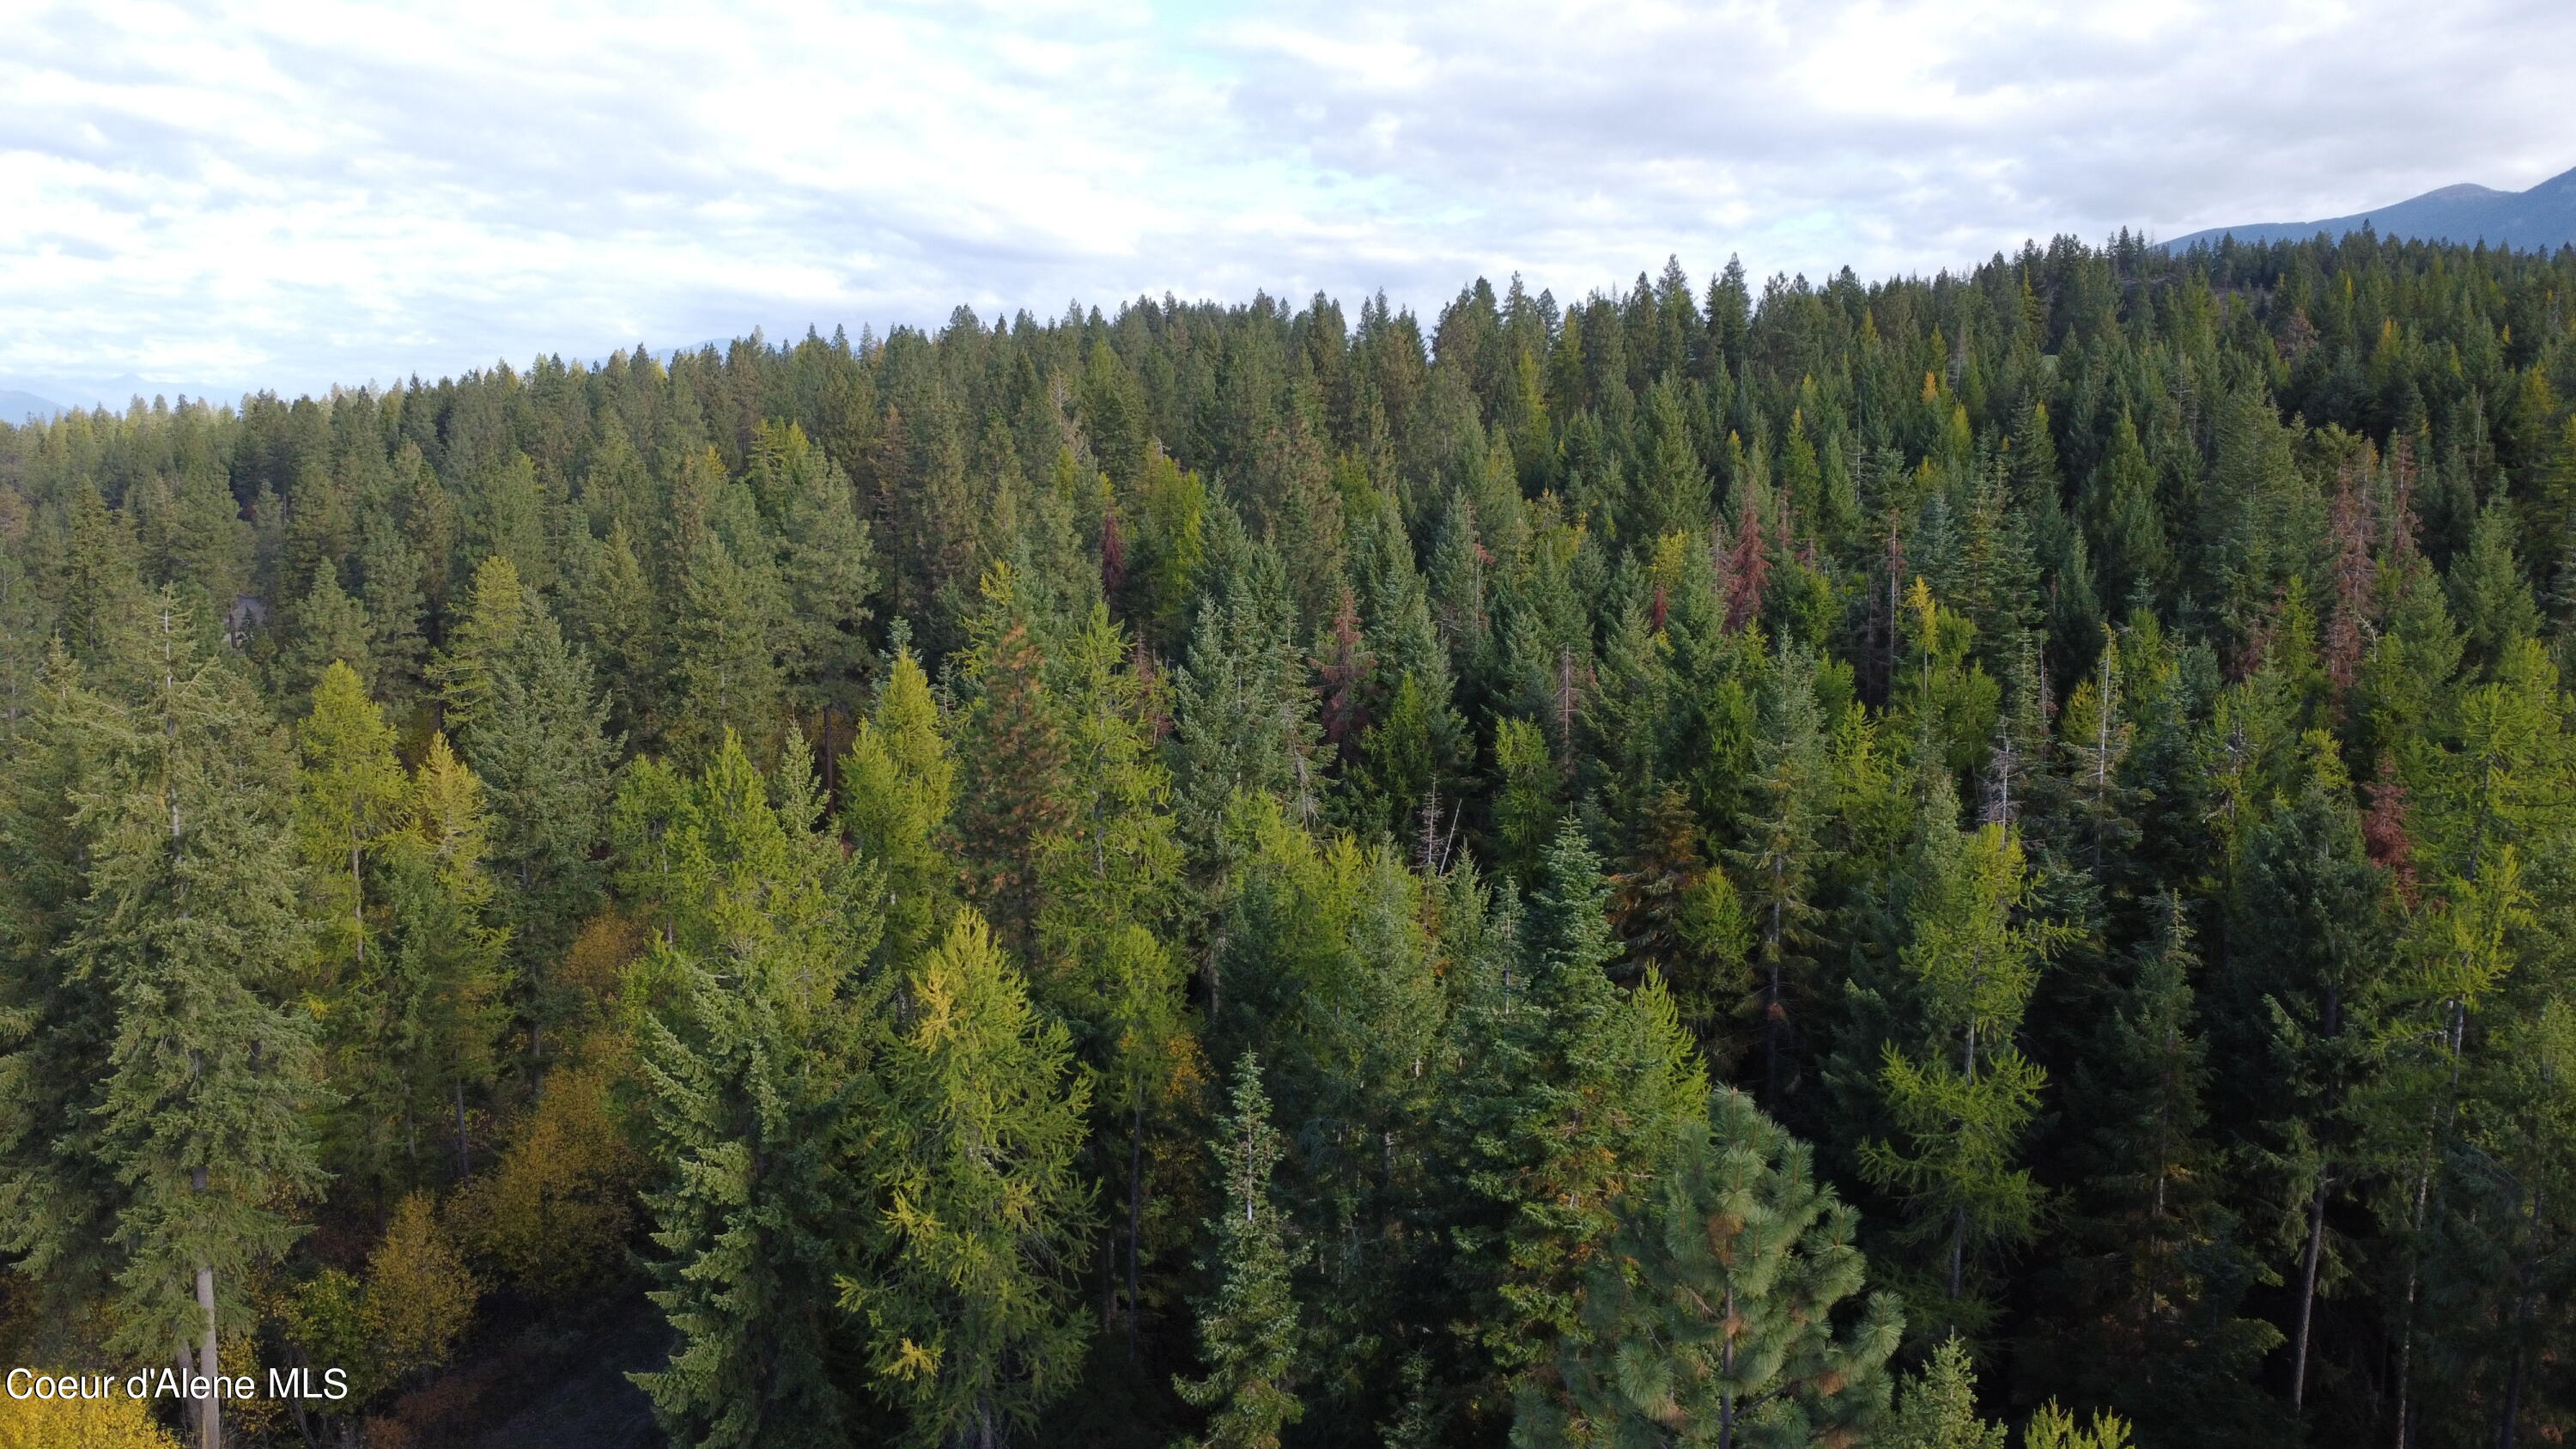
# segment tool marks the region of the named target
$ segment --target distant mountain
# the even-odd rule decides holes
[[[162,379],[149,379],[130,373],[109,377],[24,373],[0,373],[0,420],[19,422],[21,412],[30,405],[47,417],[70,408],[102,408],[121,413],[139,396],[147,402],[156,397],[173,401],[183,395],[194,401],[210,401],[218,405],[236,405],[241,395],[238,390]]]
[[[64,410],[50,399],[29,392],[16,390],[0,389],[0,422],[16,425],[21,425],[30,420],[49,420]]]
[[[2170,250],[2217,241],[2231,234],[2241,242],[2302,241],[2321,233],[2337,237],[2368,225],[2382,236],[2465,243],[2481,242],[2526,251],[2549,251],[2576,243],[2576,170],[2569,171],[2521,192],[2505,192],[2471,184],[2448,186],[2374,211],[2304,223],[2265,223],[2208,229],[2167,241]]]

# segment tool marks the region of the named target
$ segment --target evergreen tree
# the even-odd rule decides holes
[[[1516,881],[1530,882],[1543,863],[1546,846],[1555,835],[1562,810],[1558,797],[1561,784],[1542,729],[1534,722],[1506,717],[1495,724],[1494,763],[1500,780],[1492,811],[1492,836],[1488,847],[1495,867]]]
[[[801,426],[766,424],[755,447],[751,484],[776,532],[783,609],[779,619],[784,665],[797,709],[849,719],[855,716],[871,656],[862,632],[871,615],[868,601],[876,582],[872,545],[849,482],[842,470],[808,441]]]
[[[649,961],[667,987],[641,1041],[649,1099],[649,1150],[664,1176],[645,1201],[653,1219],[653,1295],[679,1339],[667,1367],[635,1376],[673,1442],[695,1446],[843,1444],[864,1411],[837,1371],[863,1345],[835,1306],[835,1277],[858,1270],[870,1232],[850,1232],[851,1212],[872,1195],[868,1138],[882,1108],[875,1096],[887,986],[865,971],[878,926],[864,878],[846,868],[836,841],[813,831],[822,811],[805,756],[792,742],[776,778],[766,782],[730,737],[698,778],[679,786],[689,808],[672,813],[663,848],[690,867],[665,877],[671,929]],[[620,806],[631,819],[647,802],[632,797]],[[630,797],[652,786],[630,780]]]
[[[2499,497],[2479,513],[2467,550],[2454,562],[2448,582],[2452,611],[2464,633],[2469,663],[2489,668],[2502,661],[2511,646],[2536,634],[2541,617],[2516,555],[2516,524],[2511,506]]]
[[[1516,1444],[1597,1443],[1739,1446],[1806,1445],[1869,1432],[1886,1416],[1889,1386],[1885,1366],[1904,1324],[1892,1295],[1872,1294],[1859,1321],[1837,1329],[1835,1308],[1859,1292],[1865,1264],[1851,1240],[1857,1215],[1813,1176],[1809,1152],[1738,1092],[1712,1095],[1705,1119],[1687,1124],[1669,1167],[1625,1210],[1607,1251],[1587,1274],[1580,1312],[1585,1331],[1558,1348],[1558,1393],[1526,1392],[1513,1436]]]
[[[885,899],[884,960],[899,965],[930,949],[940,919],[953,908],[958,873],[942,846],[953,801],[957,773],[927,681],[915,656],[906,649],[898,651],[871,718],[858,723],[844,764],[841,826],[859,858],[878,872]]]
[[[445,646],[430,665],[429,680],[438,693],[444,731],[472,751],[474,726],[490,713],[496,676],[517,644],[531,608],[531,598],[512,559],[497,555],[485,558],[475,569],[463,618],[450,631]]]
[[[1460,991],[1445,1052],[1455,1074],[1440,1105],[1442,1139],[1466,1198],[1451,1234],[1470,1301],[1474,1337],[1500,1379],[1481,1392],[1505,1392],[1584,1332],[1578,1307],[1582,1276],[1616,1227],[1616,1214],[1665,1168],[1681,1124],[1698,1112],[1706,1086],[1661,983],[1649,981],[1632,994],[1621,994],[1603,972],[1615,949],[1604,914],[1606,886],[1596,855],[1570,821],[1555,838],[1513,952],[1475,965]]]
[[[953,825],[972,899],[1006,923],[1005,938],[1034,924],[1038,902],[1037,859],[1042,842],[1064,826],[1073,808],[1065,775],[1069,750],[1061,705],[1046,675],[1045,654],[1017,600],[1015,574],[999,566],[985,579],[985,606],[970,626],[975,642],[961,663],[971,694],[955,727],[960,779]]]
[[[1651,548],[1658,538],[1703,528],[1712,514],[1709,479],[1690,441],[1681,380],[1668,374],[1646,391],[1645,436],[1632,506],[1619,515],[1621,539],[1631,547]]]
[[[1037,1016],[1015,971],[975,912],[961,909],[945,939],[904,974],[905,1017],[889,1050],[885,1078],[889,1095],[875,1178],[882,1244],[869,1268],[839,1277],[841,1305],[864,1323],[867,1360],[883,1392],[905,1412],[907,1444],[992,1446],[1034,1425],[1038,1412],[1072,1385],[1088,1331],[1069,1280],[1087,1257],[1093,1194],[1076,1172],[1090,1090],[1072,1066],[1068,1033]]]
[[[1258,549],[1199,613],[1186,659],[1174,677],[1172,754],[1179,812],[1185,837],[1206,851],[1223,839],[1222,822],[1229,803],[1240,793],[1266,792],[1286,801],[1300,818],[1311,818],[1321,792],[1311,700],[1304,677],[1304,662],[1294,643],[1294,610],[1274,555]]]
[[[2110,1403],[2152,1432],[2183,1442],[2261,1442],[2284,1431],[2269,1400],[2252,1390],[2253,1369],[2284,1339],[2270,1323],[2241,1314],[2263,1272],[2226,1197],[2229,1166],[2212,1137],[2206,1104],[2212,1070],[2190,979],[2200,966],[2182,901],[2169,892],[2155,903],[2155,933],[2134,950],[2065,1082],[2067,1115],[2087,1130],[2067,1155],[2082,1174],[2072,1189],[2065,1252],[2030,1359],[2085,1400]]]
[[[2287,1190],[2280,1236],[2292,1255],[2291,1410],[2304,1409],[2312,1355],[2315,1305],[2347,1266],[2328,1230],[2332,1207],[2351,1191],[2360,1166],[2352,1112],[2356,1094],[2369,1082],[2373,1050],[2370,1011],[2389,945],[2381,876],[2370,860],[2348,782],[2327,738],[2312,731],[2305,744],[2303,782],[2252,831],[2241,854],[2226,972],[2212,992],[2219,1010],[2214,1042],[2246,1066],[2228,1083],[2227,1108]]]
[[[300,1232],[284,1209],[322,1184],[307,1113],[314,1098],[312,1029],[285,1001],[304,947],[296,909],[299,880],[291,818],[292,758],[244,682],[221,663],[197,657],[166,591],[151,622],[161,681],[130,704],[97,703],[94,769],[78,790],[77,824],[93,843],[87,894],[64,966],[114,1003],[94,1148],[120,1184],[108,1247],[116,1261],[115,1349],[149,1360],[171,1355],[208,1379],[219,1372],[219,1333],[249,1326],[246,1276],[286,1250]],[[203,1443],[220,1443],[221,1400],[207,1395],[193,1405]]]
[[[371,510],[362,517],[359,599],[368,628],[368,656],[374,667],[373,681],[378,689],[396,698],[414,698],[425,683],[424,669],[428,648],[423,626],[422,560],[388,512]]]
[[[608,710],[588,658],[568,642],[544,608],[532,605],[512,646],[490,669],[490,711],[471,735],[467,754],[491,801],[490,862],[499,913],[514,941],[513,956],[535,996],[529,1002],[533,1025],[541,1030],[567,1010],[563,989],[548,973],[599,901],[605,880],[593,852],[605,837],[620,741],[604,733]]]
[[[405,777],[395,754],[396,735],[356,672],[344,662],[334,661],[319,679],[310,711],[297,728],[302,763],[297,794],[299,843],[310,871],[320,940],[319,964],[324,974],[364,970],[372,925],[368,908],[368,860],[400,823],[408,801]]]
[[[1790,1013],[1786,993],[1797,965],[1816,943],[1810,924],[1816,908],[1811,897],[1824,750],[1813,686],[1814,659],[1793,645],[1773,662],[1754,748],[1757,773],[1736,832],[1747,844],[1728,854],[1743,883],[1738,892],[1754,936],[1763,1066],[1763,1100],[1776,1112],[1789,1085]]]
[[[295,612],[292,640],[280,660],[280,693],[291,701],[309,697],[326,669],[334,662],[345,664],[364,682],[374,673],[367,615],[358,600],[343,592],[331,570],[316,573],[312,587]]]
[[[1291,1277],[1301,1255],[1286,1242],[1286,1220],[1272,1197],[1271,1178],[1286,1147],[1270,1120],[1270,1104],[1261,1089],[1258,1059],[1248,1052],[1236,1064],[1228,1117],[1221,1121],[1212,1148],[1224,1172],[1220,1212],[1205,1225],[1212,1241],[1211,1260],[1202,1265],[1219,1284],[1200,1309],[1201,1356],[1210,1373],[1196,1381],[1175,1378],[1175,1388],[1190,1405],[1212,1411],[1207,1432],[1190,1442],[1198,1449],[1278,1449],[1283,1428],[1303,1418],[1303,1408],[1291,1387],[1300,1320]]]
[[[314,692],[313,708],[297,728],[301,758],[297,795],[297,843],[307,874],[307,911],[314,942],[305,988],[316,1011],[332,1082],[341,1098],[329,1129],[332,1164],[341,1172],[386,1186],[393,1168],[391,1130],[399,1114],[388,1090],[375,988],[381,972],[386,906],[385,858],[393,840],[411,821],[411,783],[395,755],[396,735],[354,671],[335,660]]]
[[[1190,1073],[1194,1046],[1183,1019],[1186,967],[1171,943],[1183,877],[1182,854],[1170,809],[1170,785],[1151,735],[1161,704],[1155,679],[1127,663],[1126,637],[1098,606],[1085,629],[1064,644],[1060,664],[1068,755],[1065,781],[1070,811],[1064,827],[1040,842],[1037,867],[1040,894],[1030,995],[1043,1010],[1071,1027],[1078,1056],[1096,1076],[1105,1123],[1096,1138],[1104,1149],[1125,1129],[1124,1171],[1105,1174],[1126,1178],[1125,1278],[1129,1337],[1141,1312],[1146,1126]]]
[[[1921,1020],[1914,1042],[1886,1042],[1878,1080],[1886,1112],[1903,1140],[1863,1142],[1859,1153],[1863,1175],[1907,1204],[1911,1220],[1899,1239],[1929,1252],[1926,1277],[1944,1294],[1952,1321],[1979,1325],[1991,1309],[1974,1295],[1967,1276],[1972,1251],[2027,1241],[2037,1229],[2041,1190],[2029,1169],[2015,1165],[2047,1075],[2020,1052],[2015,1040],[2045,958],[2066,929],[2025,916],[2029,884],[2019,837],[1994,824],[1964,835],[1949,823],[1942,793],[1936,790],[1927,806],[1909,913],[1912,937],[1901,957]]]
[[[710,531],[689,554],[672,632],[672,673],[677,709],[667,731],[676,744],[711,755],[727,731],[738,735],[767,759],[778,741],[785,684],[776,655],[786,616],[774,571],[758,558],[743,559],[723,538]]]
[[[1955,1335],[1943,1338],[1920,1374],[1908,1377],[1897,1395],[1897,1412],[1884,1441],[1895,1449],[2005,1449],[2006,1426],[1980,1419],[1976,1413],[1976,1379],[1964,1343]]]
[[[368,1047],[397,1085],[392,1102],[406,1128],[407,1152],[417,1155],[417,1130],[452,1104],[458,1179],[473,1171],[465,1093],[488,1083],[496,1069],[495,1045],[504,1023],[502,953],[509,932],[485,924],[494,889],[484,869],[488,832],[480,782],[453,755],[442,736],[434,734],[408,793],[409,829],[389,837],[384,854],[388,916],[387,940],[374,987],[381,998],[381,1025]]]
[[[611,724],[637,743],[658,737],[659,717],[666,703],[664,679],[669,664],[663,653],[664,599],[654,591],[623,522],[613,525],[591,575],[581,634],[596,661],[609,698]]]

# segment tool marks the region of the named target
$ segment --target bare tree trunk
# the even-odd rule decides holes
[[[2309,1358],[2312,1314],[2321,1255],[2323,1222],[2327,1189],[2327,1175],[2321,1171],[2311,1202],[2309,1232],[2303,1256],[2302,1282],[2294,1343],[2292,1398],[2294,1413],[2302,1409]]]
[[[218,1360],[218,1335],[214,1275],[211,1266],[201,1264],[196,1270],[195,1286],[198,1302],[205,1316],[205,1328],[200,1357],[203,1374],[208,1381],[208,1391],[200,1403],[199,1431],[201,1449],[221,1449],[222,1442],[220,1389],[216,1381],[220,1372]]]
[[[174,1350],[174,1358],[178,1379],[179,1394],[184,1397],[191,1397],[189,1385],[195,1374],[195,1367],[191,1350],[183,1340],[177,1344]]]
[[[467,1130],[467,1118],[461,1078],[454,1084],[454,1099],[460,1168],[460,1180],[470,1176],[470,1148]]]

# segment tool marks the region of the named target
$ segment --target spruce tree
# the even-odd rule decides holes
[[[844,1444],[864,1411],[837,1369],[862,1348],[835,1305],[835,1277],[856,1270],[872,1234],[861,1216],[872,1192],[867,1137],[883,1108],[876,1095],[886,985],[865,970],[877,933],[876,911],[833,840],[814,831],[822,810],[805,756],[792,739],[776,778],[764,781],[738,740],[728,738],[700,777],[676,785],[684,807],[668,811],[663,849],[687,867],[661,876],[670,931],[648,961],[664,988],[642,1030],[650,1152],[663,1178],[645,1197],[652,1220],[654,1298],[679,1339],[666,1367],[635,1376],[673,1442],[697,1447]],[[628,798],[620,809],[632,819],[648,802]],[[629,781],[629,796],[654,788],[651,781]]]
[[[295,610],[291,640],[279,661],[279,692],[291,701],[309,697],[326,669],[334,662],[343,663],[367,681],[374,673],[367,615],[360,603],[342,590],[332,570],[326,569],[316,574],[311,589]]]
[[[1542,728],[1529,720],[1506,718],[1496,722],[1493,751],[1499,782],[1491,812],[1492,828],[1487,850],[1495,869],[1522,883],[1533,881],[1557,829],[1562,810],[1558,797],[1562,784]]]
[[[533,995],[526,1000],[534,1026],[546,1029],[568,1006],[549,969],[597,907],[605,881],[593,853],[605,835],[621,741],[606,733],[608,707],[587,655],[569,643],[545,609],[532,603],[515,642],[490,670],[488,713],[475,728],[465,752],[490,801],[490,873],[498,889],[495,905],[512,938],[512,957]]]
[[[2201,972],[2184,901],[2169,891],[2152,903],[2154,932],[2114,967],[2093,1028],[2064,1079],[2066,1117],[2083,1132],[2063,1153],[2076,1172],[2059,1238],[2063,1257],[2049,1276],[2048,1303],[2023,1357],[2080,1401],[2108,1403],[2148,1430],[2181,1441],[2260,1443],[2286,1432],[2273,1401],[2253,1388],[2253,1370],[2284,1338],[2271,1324],[2244,1312],[2264,1269],[2229,1198],[2234,1176],[2207,1119],[2213,1069],[2191,978]]]
[[[2313,1361],[2315,1306],[2350,1264],[2330,1226],[2334,1207],[2350,1194],[2363,1163],[2356,1134],[2355,1104],[2372,1080],[2377,1033],[2373,1019],[2390,945],[2383,878],[2370,859],[2347,777],[2326,736],[2312,731],[2295,758],[2296,794],[2280,800],[2248,833],[2237,864],[2226,968],[2214,981],[2213,1043],[2244,1065],[2226,1084],[2225,1105],[2254,1155],[2281,1185],[2280,1237],[2290,1259],[2283,1274],[2291,1286],[2290,1404],[2294,1413],[2304,1409]]]
[[[1038,844],[1039,899],[1030,986],[1036,1004],[1072,1029],[1077,1054],[1101,1084],[1096,1101],[1105,1118],[1096,1139],[1102,1149],[1124,1136],[1123,1164],[1102,1176],[1125,1179],[1124,1259],[1129,1336],[1142,1309],[1140,1289],[1148,1116],[1158,1116],[1194,1063],[1195,1047],[1184,1020],[1186,966],[1174,945],[1184,858],[1171,812],[1170,783],[1152,735],[1163,701],[1153,675],[1130,664],[1125,632],[1111,623],[1104,605],[1062,647],[1058,668],[1068,756],[1064,780],[1069,811],[1065,825]]]
[[[322,1184],[307,1113],[314,1100],[312,1028],[286,1001],[304,946],[296,906],[300,883],[291,818],[292,757],[244,682],[222,663],[197,657],[167,591],[148,624],[161,676],[156,686],[123,707],[100,701],[93,771],[78,791],[77,823],[93,842],[88,893],[64,965],[115,1004],[94,1148],[120,1185],[110,1238],[117,1286],[114,1348],[149,1361],[170,1355],[208,1378],[219,1372],[218,1333],[248,1326],[245,1275],[280,1255],[300,1233],[286,1209]],[[220,1443],[221,1399],[207,1396],[193,1406],[203,1443]]]
[[[954,733],[959,767],[958,798],[952,821],[971,898],[1001,926],[1006,940],[1021,939],[1035,919],[1039,902],[1037,860],[1042,843],[1069,820],[1073,808],[1065,775],[1069,752],[1062,705],[1049,681],[1044,649],[1016,595],[1015,573],[999,566],[984,579],[984,607],[969,626],[975,642],[961,661],[968,694]]]
[[[1754,936],[1764,1104],[1778,1112],[1794,1066],[1786,1060],[1793,1041],[1787,992],[1815,944],[1813,882],[1819,843],[1817,829],[1824,757],[1820,715],[1814,696],[1814,657],[1791,645],[1772,662],[1753,752],[1757,772],[1735,831],[1745,846],[1727,853],[1741,883],[1738,892]]]
[[[777,660],[786,614],[774,569],[758,557],[743,557],[723,538],[710,531],[690,552],[672,627],[672,676],[677,709],[666,731],[677,746],[710,757],[727,731],[737,735],[765,758],[771,757],[778,741],[786,681]]]
[[[1214,956],[1205,994],[1208,1052],[1219,1061],[1253,1052],[1265,1065],[1265,1088],[1304,1146],[1281,1166],[1278,1199],[1318,1254],[1303,1282],[1319,1345],[1311,1381],[1335,1418],[1368,1423],[1398,1371],[1381,1325],[1411,1314],[1408,1278],[1424,1245],[1414,1228],[1427,1164],[1426,1118],[1439,1087],[1430,1070],[1438,1055],[1443,1002],[1435,946],[1426,929],[1432,890],[1390,848],[1310,835],[1268,797],[1251,797],[1238,813],[1240,879],[1212,936]],[[1441,919],[1455,923],[1482,916],[1462,884],[1442,891]]]
[[[1295,609],[1273,553],[1247,544],[1245,561],[1220,576],[1223,587],[1200,609],[1185,661],[1174,677],[1172,747],[1177,807],[1185,837],[1204,851],[1218,844],[1227,805],[1240,793],[1264,792],[1288,802],[1300,819],[1312,816],[1321,792],[1311,697],[1306,687],[1304,661],[1294,643]]]
[[[1680,1124],[1699,1112],[1706,1086],[1664,988],[1653,980],[1623,994],[1603,971],[1616,949],[1604,913],[1607,888],[1597,857],[1572,821],[1560,828],[1512,950],[1474,964],[1461,984],[1444,1053],[1450,1072],[1439,1107],[1441,1139],[1461,1198],[1451,1233],[1461,1287],[1469,1294],[1473,1338],[1496,1376],[1470,1391],[1496,1413],[1526,1374],[1543,1373],[1561,1344],[1582,1337],[1579,1297],[1583,1274],[1603,1249],[1621,1210],[1666,1167]]]
[[[1218,1214],[1204,1225],[1211,1240],[1210,1258],[1201,1265],[1218,1285],[1199,1310],[1200,1356],[1210,1372],[1196,1381],[1175,1377],[1175,1388],[1187,1404],[1212,1412],[1206,1432],[1190,1442],[1192,1449],[1278,1449],[1283,1428],[1303,1418],[1303,1407],[1292,1388],[1301,1325],[1291,1275],[1303,1255],[1288,1243],[1286,1219],[1272,1197],[1272,1176],[1286,1148],[1262,1089],[1258,1058],[1245,1052],[1234,1068],[1229,1115],[1220,1120],[1212,1149],[1224,1173]]]
[[[2007,1431],[2004,1425],[1983,1420],[1976,1414],[1976,1376],[1963,1341],[1955,1335],[1943,1338],[1920,1374],[1909,1376],[1897,1394],[1897,1412],[1883,1441],[1894,1449],[2005,1449]]]
[[[753,482],[777,533],[782,602],[783,662],[796,708],[847,721],[855,716],[871,655],[862,631],[872,615],[868,601],[876,582],[874,552],[847,476],[821,450],[810,445],[799,425],[764,426],[753,469],[771,473],[767,489]]]

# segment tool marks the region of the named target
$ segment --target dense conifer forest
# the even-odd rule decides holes
[[[342,1368],[347,1399],[221,1404],[227,1444],[465,1444],[559,1382],[613,1364],[678,1446],[2149,1446],[2553,1444],[2576,1425],[2576,481],[2576,260],[2358,236],[2190,252],[2065,240],[1929,281],[1656,276],[1572,303],[1478,282],[1428,321],[1385,304],[1177,303],[613,358],[222,407],[153,401],[0,434],[0,1359],[64,1370]],[[191,1439],[216,1415],[164,1400],[151,1412],[0,1403]]]

